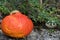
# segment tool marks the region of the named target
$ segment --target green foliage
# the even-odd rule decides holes
[[[57,30],[53,29],[48,29],[48,32],[51,33],[55,32]]]
[[[5,4],[6,0],[0,0],[0,12],[4,13],[5,14],[10,12],[8,8],[3,5]]]
[[[54,14],[56,9],[56,8],[52,6],[54,5],[48,5],[48,7],[46,6],[47,4],[46,5],[47,1],[44,2],[46,3],[40,4],[40,2],[36,0],[29,0],[30,5],[33,9],[37,11],[36,15],[37,14],[36,18],[34,14],[36,13],[34,13],[30,14],[33,16],[31,17],[35,22],[38,21],[42,22],[44,20],[45,21],[50,20],[51,17],[52,19],[53,15],[51,14]]]
[[[24,13],[27,13],[25,6],[26,8],[26,1],[25,3],[26,0],[21,1],[23,0],[12,0],[14,1],[10,0],[0,0],[0,13],[2,10],[2,13],[7,14],[11,12],[13,10],[19,10]]]
[[[5,14],[9,13],[13,10],[18,10],[27,15],[35,22],[40,21],[38,22],[43,22],[43,21],[47,22],[48,21],[53,21],[51,20],[55,21],[59,26],[60,24],[60,20],[56,15],[56,9],[55,2],[56,4],[55,0],[50,2],[49,0],[44,0],[46,1],[42,2],[42,5],[40,1],[41,0],[22,0],[24,1],[20,0],[0,0],[0,12],[4,13]],[[51,3],[52,2],[54,3]],[[49,4],[50,3],[52,4]]]
[[[10,10],[6,7],[1,5],[0,7],[0,11],[5,14],[10,12]]]
[[[57,16],[56,10],[57,10],[56,6],[55,5],[56,1],[55,3],[55,0],[54,0],[53,4],[48,4],[48,0],[47,0],[43,3],[41,5],[41,2],[37,0],[29,0],[29,3],[32,9],[31,11],[33,11],[30,15],[30,16],[36,23],[37,21],[41,22],[46,21],[44,22],[51,21],[49,22],[53,21],[58,25],[60,25],[60,20]]]

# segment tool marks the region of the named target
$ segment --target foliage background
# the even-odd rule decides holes
[[[56,25],[60,25],[60,18],[56,16],[59,14],[59,10],[60,8],[59,3],[60,1],[58,0],[52,0],[54,1],[50,0],[22,0],[24,1],[20,0],[0,0],[0,12],[5,15],[9,14],[11,11],[15,10],[19,10],[20,11],[24,14],[28,16],[32,19],[35,24],[37,24],[37,22],[41,23],[41,22],[45,21],[43,22],[52,21],[52,20],[56,23],[58,24]],[[58,11],[57,12],[57,10],[58,10]]]

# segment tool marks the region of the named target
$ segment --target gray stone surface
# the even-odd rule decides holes
[[[29,40],[60,40],[60,31],[56,31],[51,33],[49,33],[49,31],[45,29],[41,29],[43,30],[39,32],[37,32],[33,30],[31,34],[26,38]]]
[[[26,37],[28,38],[21,39],[17,39],[8,37],[2,33],[1,29],[0,32],[0,40],[60,40],[60,31],[58,31],[58,30],[51,33],[47,32],[49,31],[45,29],[40,29],[43,31],[36,31],[34,30],[30,33],[31,34]]]

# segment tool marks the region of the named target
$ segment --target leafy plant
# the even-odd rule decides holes
[[[40,2],[36,0],[32,0],[34,1],[30,0],[29,2],[31,7],[39,13],[36,13],[37,14],[37,18],[36,19],[34,14],[36,14],[34,13],[30,14],[32,15],[31,19],[32,17],[34,21],[40,21],[40,22],[44,20],[45,21],[49,20],[51,16],[52,18],[53,15],[51,14],[55,14],[54,13],[56,9],[56,8],[50,5],[49,4],[47,8],[46,3],[48,2],[41,4],[40,3]]]
[[[56,1],[55,0],[53,1],[50,0],[51,1],[48,0],[43,1],[45,0],[43,0],[41,3],[40,0],[22,0],[24,1],[20,0],[12,0],[14,1],[10,0],[0,0],[0,10],[1,12],[6,14],[13,10],[19,10],[23,13],[29,16],[33,21],[37,23],[37,22],[41,22],[45,21],[45,22],[54,20],[52,21],[55,21],[59,26],[60,24],[60,20],[57,16],[56,13],[57,15],[56,10],[57,9],[55,5],[56,3]],[[51,2],[50,1],[53,3],[49,4]]]
[[[0,11],[5,14],[8,13],[10,13],[10,11],[7,7],[0,5]]]
[[[19,10],[24,13],[28,12],[24,10],[26,10],[25,6],[26,8],[26,1],[25,3],[26,0],[21,1],[23,0],[12,0],[14,1],[10,0],[0,0],[0,13],[2,10],[2,13],[7,14],[13,10]]]
[[[36,12],[29,14],[32,16],[30,16],[36,23],[37,21],[41,22],[46,21],[44,22],[51,21],[49,22],[54,21],[56,24],[60,25],[60,20],[56,15],[57,13],[56,12],[57,8],[56,8],[55,4],[48,4],[48,0],[47,0],[42,4],[41,5],[40,1],[36,0],[29,0],[30,5],[33,9],[37,11],[37,13],[34,13]],[[36,17],[36,15],[37,15],[37,16]]]

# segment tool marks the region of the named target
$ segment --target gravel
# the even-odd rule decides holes
[[[59,40],[60,38],[60,31],[56,31],[51,33],[47,30],[45,29],[40,29],[43,31],[37,32],[33,30],[31,34],[26,38],[29,40]]]
[[[1,29],[0,32],[0,40],[60,40],[60,31],[58,30],[55,31],[51,33],[46,29],[41,29],[41,31],[38,31],[34,30],[30,33],[31,34],[26,37],[27,38],[21,39],[16,39],[8,37],[2,33]]]

